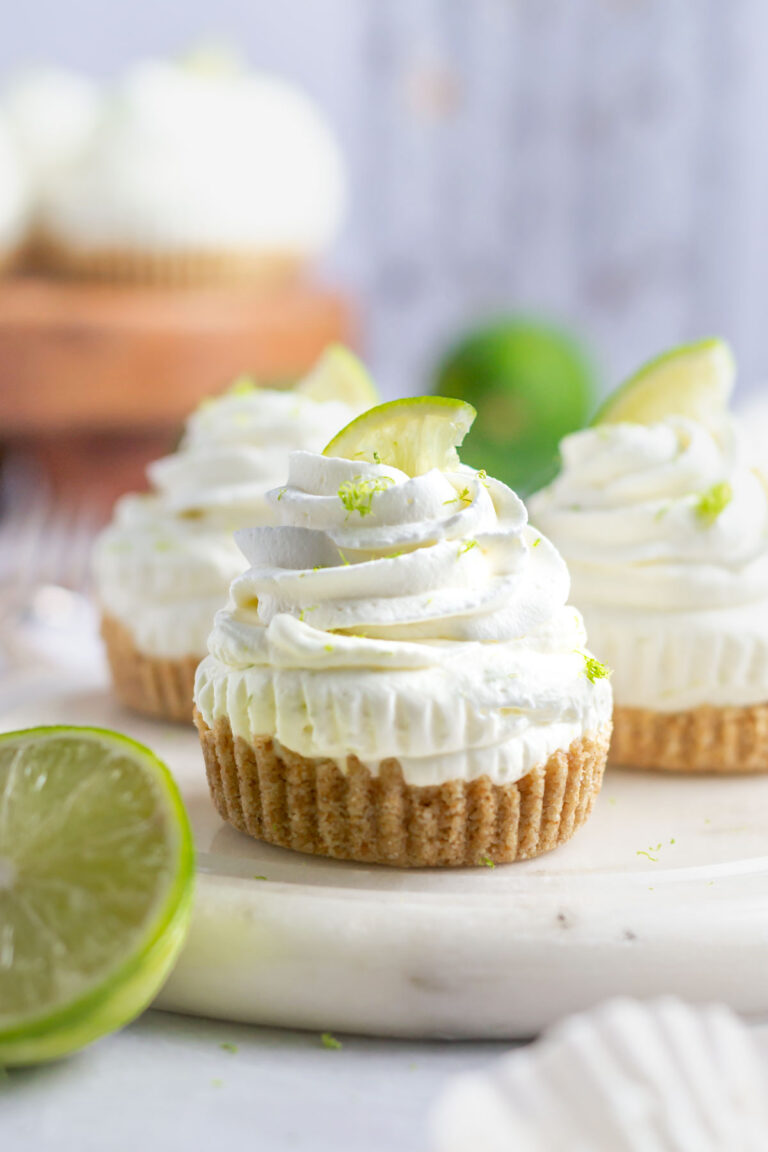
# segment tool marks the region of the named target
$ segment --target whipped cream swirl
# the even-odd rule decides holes
[[[203,656],[215,611],[226,602],[230,583],[246,566],[231,534],[240,526],[274,521],[276,513],[264,495],[283,475],[289,450],[296,447],[320,447],[355,414],[345,403],[333,402],[318,403],[299,393],[241,386],[220,397],[204,401],[188,421],[178,452],[150,464],[148,474],[153,490],[149,495],[128,495],[118,502],[112,523],[99,538],[95,556],[97,591],[104,609],[128,627],[140,651],[157,656]]]
[[[528,524],[525,506],[506,486],[466,468],[454,473],[431,472],[411,478],[394,468],[294,451],[287,485],[269,494],[281,525],[246,529],[236,537],[251,567],[233,582],[230,607],[219,612],[209,643],[210,656],[198,669],[197,705],[208,724],[225,714],[239,735],[251,738],[268,734],[300,755],[330,757],[342,763],[353,753],[375,770],[382,759],[398,757],[410,782],[423,783],[487,774],[498,781],[513,781],[588,730],[596,730],[610,718],[610,690],[606,681],[591,682],[586,673],[585,636],[580,615],[566,604],[570,582],[564,563],[550,543]]]
[[[562,552],[571,572],[574,602],[583,610],[595,651],[615,668],[614,688],[617,704],[671,710],[706,704],[749,704],[768,698],[768,495],[764,480],[746,462],[737,425],[729,421],[718,436],[689,419],[671,418],[654,425],[619,424],[593,427],[565,438],[561,446],[563,469],[557,480],[530,501],[534,515]]]

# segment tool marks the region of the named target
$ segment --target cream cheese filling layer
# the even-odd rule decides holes
[[[375,771],[383,759],[398,758],[410,783],[427,784],[486,775],[496,782],[512,782],[585,733],[599,730],[611,717],[611,692],[606,679],[590,680],[581,616],[567,604],[569,581],[564,563],[550,543],[528,524],[524,505],[507,487],[467,469],[451,474],[435,471],[411,479],[392,467],[292,453],[288,485],[269,494],[281,525],[244,530],[236,535],[250,566],[232,585],[230,605],[217,614],[207,657],[198,670],[195,702],[208,725],[226,716],[236,734],[247,740],[267,735],[302,756],[331,758],[343,766],[351,753]]]
[[[737,426],[730,422],[718,437],[687,419],[671,418],[654,426],[620,425],[594,427],[567,437],[562,445],[563,470],[555,483],[532,499],[532,514],[559,547],[571,571],[573,600],[583,612],[593,648],[614,670],[613,688],[617,704],[669,712],[703,706],[746,706],[768,700],[768,497],[764,481],[745,459]]]

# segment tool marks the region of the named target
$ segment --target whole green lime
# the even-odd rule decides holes
[[[567,332],[544,322],[518,317],[501,318],[462,337],[439,364],[434,381],[434,393],[467,401],[476,407],[478,416],[461,449],[462,461],[495,476],[523,494],[531,493],[549,481],[558,470],[558,445],[563,436],[585,425],[594,408],[597,377],[590,359],[579,342]]]

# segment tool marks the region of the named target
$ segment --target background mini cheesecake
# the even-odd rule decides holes
[[[736,370],[729,348],[717,339],[673,350],[648,364],[606,402],[591,428],[567,437],[561,446],[563,464],[560,476],[531,502],[536,518],[562,552],[571,570],[573,600],[583,613],[595,651],[614,668],[615,715],[611,757],[617,764],[679,771],[768,772],[768,490],[744,449],[741,428],[727,410]]]
[[[225,395],[204,401],[188,421],[178,451],[148,466],[151,493],[126,495],[117,504],[112,522],[97,540],[95,552],[96,589],[102,613],[102,629],[116,694],[126,705],[141,712],[176,720],[191,720],[195,668],[207,652],[206,642],[216,611],[226,603],[230,583],[246,566],[232,536],[236,528],[273,521],[275,513],[265,494],[283,477],[290,449],[320,447],[339,423],[377,399],[373,384],[353,354],[340,346],[329,347],[314,369],[294,390],[261,389],[248,379],[237,381]]]

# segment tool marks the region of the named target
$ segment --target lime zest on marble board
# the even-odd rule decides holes
[[[59,726],[32,729],[0,735],[0,1065],[30,1064],[63,1056],[126,1024],[147,1006],[165,982],[185,939],[191,911],[194,876],[194,852],[190,825],[178,788],[166,766],[146,747],[118,733],[104,729]]]
[[[718,338],[712,338],[677,347],[649,361],[608,397],[592,421],[593,425],[623,423],[651,424],[671,416],[688,417],[715,432],[719,429],[733,390],[736,373],[735,361],[730,345]]]
[[[386,465],[397,468],[412,478],[436,468],[445,471],[458,470],[460,464],[457,451],[477,415],[473,406],[463,401],[442,397],[412,397],[388,402],[371,409],[352,421],[333,438],[324,450],[323,455]]]

